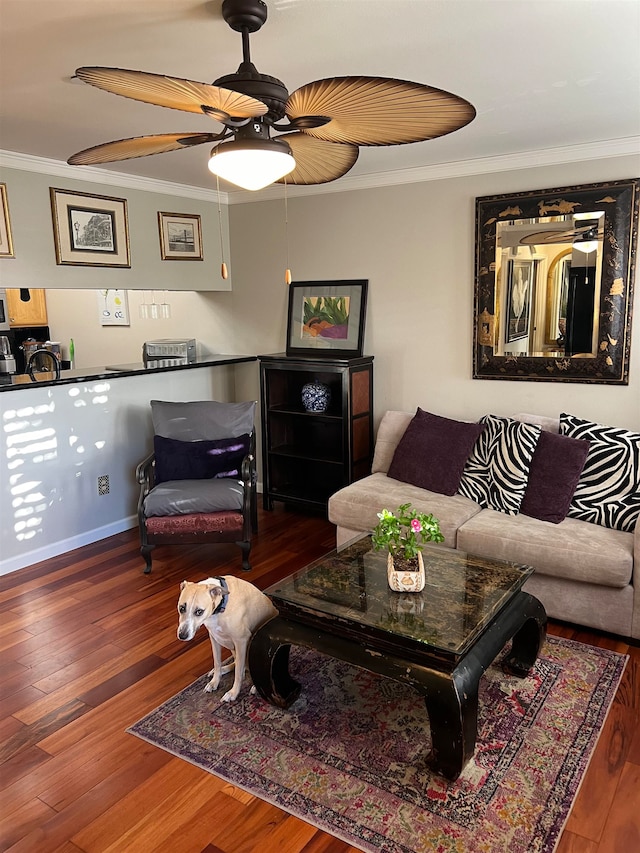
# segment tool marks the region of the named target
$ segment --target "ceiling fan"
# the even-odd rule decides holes
[[[543,230],[531,233],[520,238],[519,242],[523,245],[550,244],[572,243],[577,244],[584,243],[591,243],[598,240],[598,232],[599,226],[597,221],[590,221],[580,225],[576,224],[571,228],[563,230]]]
[[[78,67],[76,77],[103,90],[147,103],[205,115],[223,124],[222,132],[183,132],[122,139],[88,148],[73,155],[67,162],[72,165],[95,165],[186,148],[207,143],[214,143],[208,168],[217,175],[247,189],[259,189],[274,182],[308,186],[333,181],[345,175],[356,163],[360,146],[379,146],[419,142],[448,134],[470,123],[476,115],[473,105],[456,95],[422,84],[389,78],[361,76],[334,77],[310,82],[290,94],[281,80],[258,72],[250,58],[249,35],[259,30],[267,19],[267,8],[263,0],[223,0],[222,16],[230,28],[242,34],[243,60],[235,73],[220,77],[210,84],[138,71],[101,67]]]

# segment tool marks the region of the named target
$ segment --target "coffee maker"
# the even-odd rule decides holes
[[[0,289],[0,374],[12,374],[16,372],[15,348],[15,338],[14,334],[10,328],[7,303],[6,298],[6,293],[4,289]]]
[[[10,337],[12,337],[12,333],[7,330],[6,332],[0,335],[0,374],[12,374],[16,373],[16,361],[11,343]]]

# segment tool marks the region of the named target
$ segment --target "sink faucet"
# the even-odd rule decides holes
[[[48,355],[54,364],[53,370],[56,379],[59,379],[61,371],[60,367],[60,363],[58,359],[50,350],[43,348],[38,348],[31,353],[27,365],[27,369],[26,371],[33,382],[37,381],[33,374],[35,357],[39,355]]]

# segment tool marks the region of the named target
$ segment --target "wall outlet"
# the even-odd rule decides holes
[[[109,494],[109,475],[108,474],[104,475],[100,475],[97,480],[98,494],[99,496],[103,496]]]

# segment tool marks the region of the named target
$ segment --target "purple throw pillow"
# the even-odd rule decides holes
[[[239,477],[243,458],[249,452],[250,442],[249,433],[238,437],[215,440],[184,441],[162,437],[158,435],[154,435],[155,467],[155,484],[176,480],[205,479],[227,477]]]
[[[418,407],[416,414],[408,426],[395,451],[388,473],[389,477],[435,492],[447,495],[455,494],[460,482],[466,461],[484,428],[483,424],[462,422],[432,414],[423,410]]]
[[[520,510],[522,514],[553,523],[560,523],[566,516],[588,454],[590,441],[576,439],[542,430],[530,466],[528,483]]]

